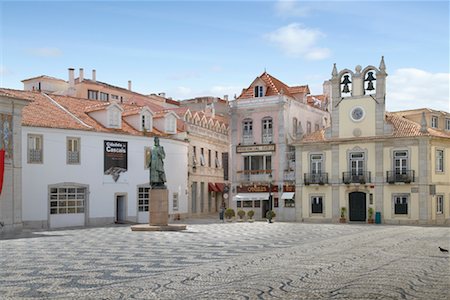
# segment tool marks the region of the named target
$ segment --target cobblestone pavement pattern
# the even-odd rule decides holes
[[[450,266],[448,253],[441,253],[437,246],[448,247],[450,243],[450,228],[432,227],[287,223],[277,222],[270,224],[262,222],[248,223],[222,223],[214,222],[207,224],[191,224],[184,232],[131,232],[129,226],[116,226],[67,230],[43,231],[13,236],[0,235],[0,299],[15,299],[49,298],[58,299],[294,299],[449,299]]]

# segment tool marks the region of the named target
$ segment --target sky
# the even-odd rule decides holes
[[[177,100],[203,96],[228,96],[232,99],[251,84],[254,79],[265,71],[289,85],[309,85],[312,94],[321,94],[323,81],[330,79],[334,62],[339,70],[371,65],[378,66],[384,55],[388,75],[387,84],[386,109],[390,111],[426,107],[450,112],[449,17],[449,1],[362,1],[132,1],[32,1],[25,2],[0,0],[0,87],[22,90],[21,80],[43,74],[68,80],[68,68],[75,68],[77,77],[79,68],[84,68],[85,78],[91,78],[92,69],[96,70],[97,80],[126,88],[130,79],[134,91],[144,94],[165,92],[167,96]]]

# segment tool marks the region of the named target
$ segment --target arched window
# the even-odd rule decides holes
[[[294,117],[293,120],[293,135],[294,137],[297,135],[298,129],[298,125],[297,127],[298,122],[297,118]]]
[[[273,122],[271,117],[267,117],[262,120],[262,143],[269,143],[273,142]]]

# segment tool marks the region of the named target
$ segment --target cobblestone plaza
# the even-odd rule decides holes
[[[246,223],[221,223],[210,220],[188,225],[188,230],[181,232],[131,232],[129,226],[121,225],[116,226],[21,233],[16,235],[0,235],[0,298],[5,299],[74,299],[304,299],[449,299],[450,281],[450,269],[449,254],[440,252],[438,246],[448,248],[450,239],[449,227],[426,227],[355,224],[314,224],[277,222],[270,224],[264,222]]]

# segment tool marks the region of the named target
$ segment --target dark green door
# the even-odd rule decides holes
[[[349,194],[349,220],[352,221],[366,221],[366,193],[360,192],[353,192]]]

